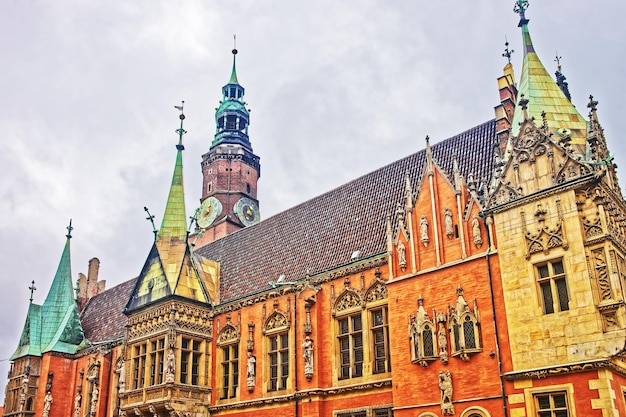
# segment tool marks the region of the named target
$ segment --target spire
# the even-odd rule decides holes
[[[524,53],[522,70],[518,86],[519,98],[523,95],[528,104],[524,106],[516,105],[512,125],[512,136],[519,135],[520,126],[527,118],[541,120],[541,114],[545,111],[548,125],[551,132],[557,133],[562,132],[571,133],[573,151],[581,155],[585,154],[585,143],[587,123],[547,71],[537,55],[531,38],[525,13],[528,7],[528,0],[516,0],[514,11],[520,15],[519,26],[522,30],[522,34]],[[526,107],[526,118],[522,107]]]
[[[183,177],[182,154],[184,147],[182,143],[182,137],[186,132],[183,128],[183,122],[185,118],[183,111],[184,100],[181,106],[174,106],[182,113],[179,115],[180,123],[180,127],[176,131],[179,137],[178,145],[176,145],[177,153],[175,166],[165,211],[160,229],[159,228],[157,240],[164,239],[179,239],[184,241],[186,239],[187,231],[186,215],[184,197]]]
[[[215,118],[216,122],[216,133],[213,141],[211,145],[211,149],[222,143],[235,144],[243,145],[248,151],[252,152],[252,148],[248,136],[249,112],[243,99],[246,90],[239,83],[236,71],[236,56],[238,52],[236,48],[236,36],[235,39],[235,46],[232,51],[233,57],[233,63],[231,75],[229,81],[222,89],[223,96],[219,106],[216,110]]]
[[[156,239],[139,276],[131,297],[126,306],[125,313],[137,309],[172,295],[180,296],[206,303],[215,300],[219,270],[216,263],[192,253],[188,240],[187,219],[184,198],[182,153],[184,149],[182,138],[186,131],[182,128],[185,117],[183,112],[184,100],[181,106],[175,106],[180,112],[180,127],[175,131],[178,135],[177,154],[172,180],[161,227],[156,234]],[[147,219],[154,225],[153,218],[147,208],[143,208],[148,215]]]
[[[73,354],[85,343],[84,334],[80,321],[78,309],[74,296],[74,290],[72,286],[71,271],[70,243],[72,227],[70,219],[66,241],[57,270],[50,289],[42,306],[33,303],[34,280],[29,288],[31,295],[28,313],[17,350],[12,356],[11,360],[28,355],[40,356],[42,353],[50,351]]]
[[[232,51],[233,57],[233,63],[231,76],[228,84],[239,84],[237,77],[236,70],[236,56],[238,52],[236,48],[236,35],[233,35],[234,41],[234,47]]]

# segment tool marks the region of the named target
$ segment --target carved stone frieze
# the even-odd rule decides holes
[[[347,310],[357,307],[363,306],[363,299],[361,295],[355,290],[350,288],[346,288],[342,294],[338,297],[334,307],[334,312],[338,313]]]
[[[367,291],[365,297],[365,302],[368,303],[377,301],[386,300],[388,296],[387,286],[384,282],[376,281]]]
[[[217,338],[217,344],[227,344],[239,341],[240,337],[240,332],[238,326],[228,322],[220,332]]]
[[[387,264],[388,260],[386,254],[385,254],[358,262],[355,262],[327,273],[309,277],[305,280],[298,282],[292,286],[286,286],[268,291],[258,295],[231,303],[218,306],[213,310],[214,315],[224,314],[229,312],[236,311],[249,306],[283,296],[293,292],[300,292],[308,288],[310,288],[317,292],[321,289],[321,285],[347,276],[374,269]]]
[[[529,371],[510,373],[505,375],[506,380],[511,381],[527,379],[541,379],[553,375],[573,373],[605,368],[615,368],[614,364],[609,360],[604,360],[600,361],[596,361],[584,363],[579,363],[570,365],[550,367],[546,368]],[[621,369],[622,373],[625,370]]]

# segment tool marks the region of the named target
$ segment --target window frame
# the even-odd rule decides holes
[[[572,417],[577,416],[574,399],[574,388],[572,383],[563,384],[541,387],[524,389],[524,394],[527,416],[538,417],[539,416],[539,411],[550,411],[548,410],[539,410],[536,398],[539,396],[553,394],[565,394],[568,417]]]
[[[289,339],[290,335],[288,329],[269,333],[266,336],[267,343],[268,373],[268,379],[267,392],[276,392],[288,389],[289,383],[291,362],[290,364],[290,348]],[[276,339],[276,348],[272,349],[272,341]],[[276,376],[272,377],[272,370],[275,369]],[[276,361],[272,362],[275,357]]]
[[[544,315],[552,314],[571,310],[569,304],[571,300],[569,286],[567,282],[567,273],[563,258],[557,258],[534,264],[535,277],[537,284],[538,298]],[[560,264],[562,271],[558,273],[555,273],[554,265]],[[545,266],[547,275],[543,276],[543,269]],[[562,300],[562,294],[565,294],[566,300]],[[564,289],[560,286],[564,284]],[[546,299],[549,295],[550,300]],[[564,309],[564,301],[566,305]]]
[[[235,398],[238,396],[239,390],[240,366],[239,341],[221,345],[220,350],[221,379],[222,381],[219,400],[225,400]]]

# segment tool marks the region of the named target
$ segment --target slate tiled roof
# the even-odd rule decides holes
[[[363,176],[337,188],[265,220],[256,225],[243,229],[198,249],[197,253],[220,263],[221,275],[220,286],[221,302],[228,302],[269,289],[268,282],[285,273],[285,281],[300,279],[308,273],[313,274],[323,272],[348,263],[353,252],[359,249],[362,258],[384,253],[386,249],[386,216],[394,212],[397,203],[404,201],[405,177],[407,171],[415,190],[422,177],[425,163],[425,151],[420,151]],[[434,160],[452,179],[453,161],[456,156],[462,176],[472,173],[476,179],[484,179],[487,184],[491,176],[496,129],[495,121],[491,120],[453,137],[431,146]]]
[[[90,299],[81,313],[81,320],[86,338],[93,343],[115,340],[125,336],[127,318],[122,312],[131,295],[131,293],[135,285],[137,278],[132,279],[103,292],[95,296]]]

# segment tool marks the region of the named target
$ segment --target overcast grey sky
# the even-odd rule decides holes
[[[100,277],[110,288],[139,274],[154,238],[142,207],[148,205],[160,224],[174,163],[178,113],[173,107],[185,99],[185,183],[188,214],[197,206],[201,190],[200,156],[207,151],[214,133],[214,111],[231,71],[232,35],[237,34],[239,82],[244,86],[251,111],[250,137],[255,151],[261,158],[262,174],[259,184],[261,215],[266,218],[422,148],[427,133],[434,143],[493,118],[493,107],[499,103],[496,80],[502,73],[505,34],[515,52],[512,61],[519,76],[522,55],[521,38],[513,0],[437,1],[332,1],[296,2],[288,0],[191,1],[161,0],[95,2],[86,0],[3,0],[0,16],[0,281],[0,386],[5,386],[10,356],[16,348],[28,305],[30,281],[36,280],[35,303],[42,304],[57,267],[69,219],[73,218],[72,261],[74,277],[86,271],[89,258],[101,259]],[[574,102],[585,117],[589,93],[599,101],[599,116],[617,163],[626,167],[624,97],[625,51],[625,1],[535,0],[527,11],[535,48],[550,73],[555,70],[554,56],[558,50]]]

